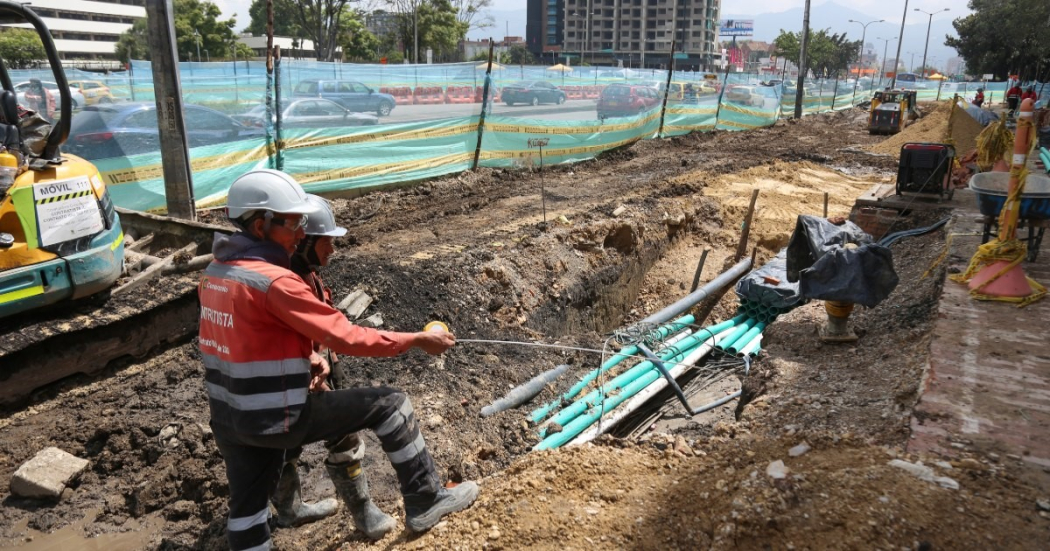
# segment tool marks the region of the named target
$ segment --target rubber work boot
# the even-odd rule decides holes
[[[474,502],[478,495],[479,489],[476,483],[471,481],[466,481],[450,489],[442,488],[435,494],[413,494],[404,496],[407,528],[413,532],[423,532],[431,528],[439,522],[444,516],[467,508]]]
[[[284,465],[272,500],[277,510],[277,524],[282,527],[292,527],[316,521],[334,514],[338,508],[337,500],[329,498],[316,503],[304,503],[301,499],[301,484],[296,461],[288,461]]]
[[[368,539],[375,541],[381,539],[396,527],[396,523],[393,518],[386,514],[375,505],[371,499],[368,486],[367,479],[359,461],[334,465],[326,462],[326,468],[335,486],[337,494],[343,500],[350,512],[354,521],[355,527],[365,534]]]

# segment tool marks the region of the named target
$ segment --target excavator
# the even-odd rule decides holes
[[[60,149],[68,136],[72,114],[70,88],[51,34],[39,16],[27,5],[0,0],[0,23],[7,25],[27,23],[37,32],[45,50],[59,97],[58,116],[47,132],[48,122],[20,109],[7,67],[0,58],[0,241],[0,318],[95,294],[109,289],[121,274],[124,254],[124,237],[120,221],[100,173],[94,165],[77,157],[63,154]]]

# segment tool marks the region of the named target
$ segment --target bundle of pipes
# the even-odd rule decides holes
[[[627,347],[586,376],[561,398],[534,411],[531,418],[534,423],[539,423],[559,405],[567,404],[542,425],[538,435],[543,439],[534,449],[539,450],[556,448],[570,442],[578,443],[592,439],[632,410],[630,406],[614,412],[617,407],[640,394],[644,399],[631,401],[635,408],[668,384],[651,360],[640,361],[582,397],[570,403],[585,387],[628,357],[633,357],[638,349],[636,345]],[[693,321],[691,316],[686,316],[660,328],[661,334],[670,336],[659,342],[654,351],[657,357],[665,363],[672,377],[676,377],[717,347],[725,348],[726,352],[742,356],[757,354],[760,350],[761,332],[766,324],[740,315],[732,319],[697,331],[687,329],[674,333]],[[587,431],[598,419],[611,412],[605,424]],[[550,431],[553,426],[560,426],[560,431]]]
[[[1043,164],[1044,168],[1046,172],[1050,173],[1050,150],[1044,147],[1039,147],[1039,157]]]
[[[654,382],[663,381],[682,393],[672,379],[712,350],[725,337],[748,318],[742,315],[696,332],[688,328],[695,320],[692,315],[685,315],[675,320],[671,320],[717,291],[732,283],[750,268],[752,262],[745,257],[732,267],[689,295],[638,323],[638,327],[657,327],[642,338],[627,342],[624,348],[585,376],[565,394],[531,413],[532,423],[540,423],[560,406],[565,406],[541,426],[540,436],[543,440],[535,446],[534,450],[557,448],[571,441],[586,430],[605,414],[643,391],[650,392]],[[652,358],[639,362],[575,401],[571,401],[592,383],[626,359],[639,357],[639,352]],[[588,433],[592,437],[601,433],[604,427],[600,426]],[[553,426],[559,426],[560,430],[552,431]],[[757,353],[757,339],[753,350]]]

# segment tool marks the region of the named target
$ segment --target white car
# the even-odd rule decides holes
[[[85,106],[86,104],[85,98],[81,92],[77,88],[69,87],[72,104],[72,109],[76,110]],[[30,81],[25,81],[14,85],[14,89],[17,95],[17,99],[20,104],[25,104],[25,92],[30,88]],[[51,93],[55,103],[56,109],[58,109],[60,98],[58,92],[58,87],[56,83],[51,81],[41,81],[42,85]]]

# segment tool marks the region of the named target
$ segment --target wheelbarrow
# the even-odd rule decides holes
[[[1027,237],[1020,239],[1027,243],[1028,251],[1026,261],[1035,262],[1046,228],[1050,226],[1050,177],[1029,173],[1025,181],[1025,189],[1020,201],[1018,221],[1018,232],[1027,227]],[[975,192],[984,223],[982,243],[988,242],[993,232],[998,232],[998,218],[1007,198],[1010,174],[1006,172],[989,172],[976,174],[969,180],[969,188]]]

